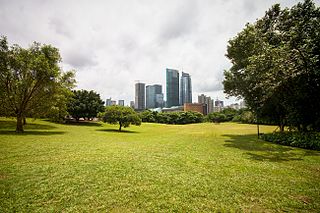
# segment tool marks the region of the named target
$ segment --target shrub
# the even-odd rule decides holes
[[[203,122],[204,117],[201,113],[197,112],[190,112],[192,111],[186,112],[160,112],[162,113],[153,112],[149,110],[146,110],[142,112],[141,111],[140,116],[143,122],[152,122],[168,124],[182,124],[199,123]]]
[[[318,132],[298,132],[294,131],[296,132],[278,132],[269,134],[265,134],[261,136],[262,139],[266,141],[272,142],[284,145],[309,149],[316,150],[320,150],[320,133]]]
[[[215,112],[211,113],[207,115],[207,119],[209,122],[213,122],[217,123],[224,122],[228,120],[226,115],[222,113],[218,112]]]

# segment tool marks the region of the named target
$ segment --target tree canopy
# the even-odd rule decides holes
[[[59,66],[61,59],[58,49],[49,45],[42,45],[35,42],[28,48],[23,48],[18,45],[9,46],[6,37],[0,37],[0,107],[1,115],[6,116],[15,116],[17,120],[16,132],[23,132],[23,127],[22,120],[27,116],[31,117],[46,116],[54,110],[62,114],[66,113],[66,97],[75,83],[73,71],[63,72]]]
[[[73,90],[73,95],[68,104],[68,109],[67,109],[69,114],[79,122],[79,118],[92,118],[96,117],[99,112],[103,112],[104,110],[104,103],[101,99],[99,94],[91,90],[92,91],[82,90]]]
[[[119,131],[121,131],[122,127],[128,127],[131,125],[129,124],[137,125],[137,126],[141,125],[141,119],[137,113],[130,107],[120,106],[116,105],[114,106],[108,106],[105,108],[105,112],[101,113],[99,117],[101,117],[103,121],[112,124],[119,124]]]
[[[224,89],[227,94],[245,99],[247,106],[259,116],[269,118],[277,121],[282,130],[285,124],[292,126],[300,130],[320,130],[320,66],[320,9],[310,0],[305,1],[290,8],[281,9],[279,4],[274,5],[268,10],[263,18],[259,19],[254,24],[247,24],[245,27],[237,36],[230,40],[227,49],[227,56],[232,63],[232,67],[224,72],[225,76],[224,83]]]

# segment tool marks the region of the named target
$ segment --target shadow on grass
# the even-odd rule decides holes
[[[123,130],[119,131],[118,129],[97,129],[96,131],[106,132],[110,132],[125,133],[140,133],[135,131],[129,130]]]
[[[26,130],[22,133],[16,133],[15,131],[11,130],[12,131],[8,130],[0,130],[0,135],[13,135],[17,136],[34,135],[58,135],[65,134],[65,132],[61,131],[30,131]]]
[[[28,124],[24,125],[24,129],[27,130],[31,129],[44,130],[54,129],[57,127],[53,126],[44,124],[36,124],[31,122],[27,122],[27,123]],[[14,120],[10,121],[11,120],[7,121],[0,121],[0,130],[4,129],[9,130],[7,129],[11,129],[15,130],[16,126],[16,121]]]
[[[316,156],[320,155],[318,152],[309,150],[299,150],[299,152],[293,152],[297,149],[288,146],[278,145],[273,143],[260,140],[258,140],[256,135],[250,134],[252,135],[222,135],[229,138],[224,145],[225,147],[236,148],[241,150],[248,151],[245,153],[251,160],[262,161],[278,162],[289,161],[294,161],[303,160],[303,156]]]

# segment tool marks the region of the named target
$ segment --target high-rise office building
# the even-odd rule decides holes
[[[178,70],[170,69],[167,68],[166,71],[166,106],[169,107],[175,106],[179,106],[179,74]]]
[[[145,108],[145,84],[143,83],[136,83],[135,86],[135,109],[140,110],[144,110]]]
[[[162,107],[160,103],[164,101],[160,99],[163,98],[162,90],[162,86],[157,84],[153,85],[150,85],[146,86],[146,108],[149,109]]]
[[[163,108],[165,105],[164,97],[163,93],[159,94],[156,94],[156,100],[157,108]]]
[[[224,107],[224,102],[219,100],[220,99],[216,99],[215,102],[215,107]]]
[[[184,105],[184,103],[192,103],[192,91],[191,78],[189,74],[187,73],[182,72],[180,83],[180,105]]]
[[[106,106],[111,106],[112,104],[111,105],[112,100],[111,97],[108,99],[106,99]]]
[[[214,101],[214,110],[215,112],[219,112],[223,109],[224,105],[223,101],[221,101],[217,99]]]
[[[118,100],[118,105],[120,106],[124,106],[124,100]]]
[[[205,96],[204,94],[200,94],[202,95],[198,96],[198,103],[206,104],[207,112],[208,114],[214,111],[213,101],[210,96]]]
[[[131,108],[135,108],[135,106],[134,101],[130,101],[130,106]]]

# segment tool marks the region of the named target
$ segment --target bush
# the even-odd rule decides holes
[[[251,123],[256,123],[256,119],[254,114],[250,111],[246,109],[244,110],[239,110],[238,114],[233,117],[232,121],[237,122],[246,123],[253,124]]]
[[[228,121],[228,119],[226,115],[222,113],[218,112],[214,112],[207,115],[207,121],[212,122],[218,123]]]
[[[140,116],[143,122],[152,122],[168,124],[182,124],[199,123],[203,122],[203,118],[204,118],[202,114],[198,112],[160,112],[162,113],[153,112],[149,110],[146,110],[142,112],[141,111]]]
[[[309,149],[316,150],[320,150],[320,133],[318,132],[275,132],[277,133],[266,134],[262,135],[261,138],[266,141],[272,142],[284,145]]]
[[[141,116],[142,122],[148,122],[152,123],[156,122],[156,120],[158,112],[147,110],[144,111],[139,114],[140,118]]]

